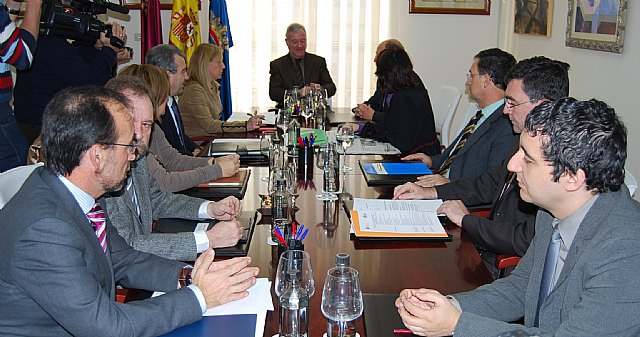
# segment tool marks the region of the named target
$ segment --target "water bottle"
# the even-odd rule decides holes
[[[340,193],[339,164],[339,157],[334,143],[329,143],[326,150],[326,154],[324,158],[323,179],[323,191],[331,193]]]
[[[309,299],[307,291],[300,285],[300,271],[292,268],[286,276],[289,284],[280,297],[279,302],[279,337],[308,337],[308,313]]]
[[[327,337],[338,337],[340,329],[339,327],[339,323],[333,321],[329,319],[327,325]],[[345,253],[337,253],[336,256],[336,267],[350,267],[350,256]],[[346,323],[344,335],[346,337],[352,337],[356,336],[356,328],[355,321],[348,321]]]
[[[276,180],[275,191],[271,194],[272,206],[271,204],[272,224],[271,237],[274,242],[278,242],[278,239],[274,233],[273,227],[277,227],[284,236],[291,223],[291,202],[292,198],[290,193],[288,190],[286,180],[283,178]]]

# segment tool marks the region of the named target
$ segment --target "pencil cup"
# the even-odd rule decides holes
[[[297,177],[300,179],[306,178],[310,178],[313,174],[314,164],[314,153],[312,144],[305,146],[299,146],[298,151],[298,158]]]
[[[290,220],[282,219],[276,219],[278,220],[273,220],[271,224],[271,230],[270,232],[272,241],[276,243],[281,244],[281,240],[277,237],[276,232],[276,227],[282,235],[286,235],[285,232],[291,231],[291,224]]]
[[[304,244],[299,240],[290,240],[288,244],[289,245],[288,247],[279,242],[278,245],[278,260],[286,250],[304,250]]]

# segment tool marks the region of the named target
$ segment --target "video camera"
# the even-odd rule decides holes
[[[61,36],[82,43],[93,45],[100,37],[100,33],[103,32],[110,38],[111,45],[118,48],[124,47],[124,41],[112,35],[111,28],[113,27],[104,23],[97,19],[97,15],[106,13],[108,9],[123,14],[128,14],[129,9],[106,0],[43,0],[41,15],[40,30],[40,34],[51,36]]]

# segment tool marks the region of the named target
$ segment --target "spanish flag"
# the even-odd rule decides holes
[[[200,33],[200,29],[198,17],[198,0],[174,0],[172,10],[170,35],[169,42],[185,52],[187,64],[189,62],[191,55],[201,40]]]

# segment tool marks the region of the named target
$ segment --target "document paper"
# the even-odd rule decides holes
[[[436,210],[442,204],[442,200],[390,200],[368,199],[355,198],[351,216],[353,223],[356,236],[363,237],[447,237],[448,235],[442,226],[437,216]]]

